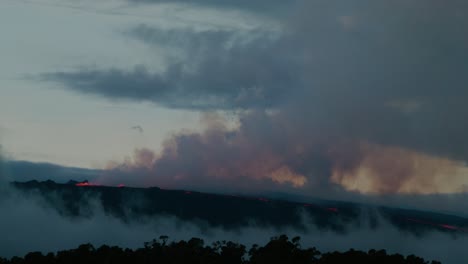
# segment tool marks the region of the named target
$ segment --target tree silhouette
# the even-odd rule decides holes
[[[229,241],[217,241],[208,246],[199,238],[193,238],[187,241],[182,241],[168,243],[169,236],[162,236],[149,242],[144,243],[144,247],[133,250],[128,248],[112,247],[104,245],[96,249],[92,244],[84,244],[75,249],[61,251],[44,255],[40,252],[31,252],[22,257],[14,257],[9,260],[0,257],[0,264],[79,264],[83,263],[90,264],[151,264],[155,263],[174,264],[291,264],[338,264],[349,263],[372,264],[442,264],[437,261],[428,262],[418,256],[412,255],[405,257],[399,254],[390,255],[384,250],[371,250],[367,252],[351,249],[345,252],[331,252],[323,254],[315,248],[302,248],[300,244],[300,237],[295,237],[290,240],[285,234],[278,237],[274,237],[264,246],[253,245],[248,251],[244,245]]]
[[[314,248],[306,250],[301,250],[299,242],[300,238],[298,237],[294,238],[293,241],[289,241],[288,237],[286,235],[282,235],[279,237],[273,237],[267,245],[263,247],[254,247],[249,251],[250,259],[250,263],[255,264],[285,263],[289,263],[293,264],[300,263],[316,263],[317,257],[321,253]]]

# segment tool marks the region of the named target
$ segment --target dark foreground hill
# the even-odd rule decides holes
[[[291,227],[306,231],[311,226],[320,229],[326,229],[344,233],[353,228],[357,228],[365,223],[372,228],[377,228],[384,221],[390,223],[401,230],[418,235],[433,231],[447,232],[456,235],[467,235],[468,225],[468,219],[444,214],[385,207],[365,206],[351,203],[341,202],[323,201],[310,203],[301,203],[279,200],[273,200],[262,197],[253,197],[213,194],[179,190],[165,190],[158,188],[139,188],[94,186],[87,183],[78,183],[60,184],[50,181],[41,182],[35,181],[21,183],[17,182],[11,183],[24,195],[39,196],[45,201],[45,205],[51,207],[62,215],[68,217],[92,217],[96,206],[103,209],[105,213],[127,221],[149,219],[160,216],[174,216],[182,220],[195,222],[202,227],[221,227],[227,229],[235,229],[250,224],[275,227]]]
[[[10,260],[0,259],[0,264],[80,264],[84,263],[91,264],[131,264],[147,264],[154,263],[177,264],[278,264],[344,264],[349,263],[372,264],[442,264],[437,261],[427,261],[422,258],[413,255],[405,256],[398,254],[388,255],[385,250],[371,250],[367,252],[351,250],[344,252],[332,252],[323,254],[315,248],[302,248],[299,243],[301,238],[297,237],[290,240],[286,235],[272,238],[265,246],[254,245],[248,250],[244,245],[232,242],[215,242],[211,245],[205,245],[203,240],[194,237],[188,241],[183,241],[167,243],[168,237],[163,236],[158,240],[154,240],[145,244],[144,248],[134,249],[124,249],[117,247],[102,246],[96,249],[90,244],[84,244],[75,249],[62,251],[45,255],[39,252],[31,252],[23,257],[25,258],[15,257]]]

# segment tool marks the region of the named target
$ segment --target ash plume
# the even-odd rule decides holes
[[[161,152],[156,153],[148,149],[137,150],[134,157],[122,162],[111,162],[108,175],[100,179],[105,182],[118,180],[139,185],[245,190],[283,189],[334,198],[353,196],[464,194],[467,190],[468,172],[465,163],[468,158],[468,139],[465,135],[468,113],[466,83],[467,53],[468,37],[464,32],[468,25],[468,5],[460,0],[442,4],[438,1],[404,0],[381,2],[367,0],[359,3],[300,1],[276,19],[281,26],[278,30],[260,29],[247,32],[216,30],[172,29],[168,31],[146,25],[139,26],[124,35],[151,45],[185,51],[162,72],[150,72],[145,66],[138,66],[132,71],[85,68],[81,71],[47,73],[42,76],[44,80],[62,83],[65,88],[114,100],[149,101],[166,107],[206,111],[238,111],[239,124],[236,129],[227,129],[223,121],[208,125],[203,133],[176,133],[165,142]]]
[[[368,142],[321,138],[307,134],[301,135],[290,129],[293,125],[277,115],[256,112],[244,115],[238,128],[230,131],[219,119],[216,124],[210,124],[203,133],[184,133],[176,134],[165,142],[163,149],[159,154],[147,149],[136,150],[134,156],[123,162],[114,161],[108,164],[108,172],[97,181],[115,184],[121,181],[138,186],[162,186],[170,188],[184,187],[193,188],[228,188],[248,190],[268,190],[279,186],[284,189],[302,190],[331,198],[345,191],[374,195],[403,194],[448,194],[465,192],[466,176],[468,171],[463,162],[435,156],[402,147],[388,146]]]

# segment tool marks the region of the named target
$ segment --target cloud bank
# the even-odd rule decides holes
[[[5,238],[0,241],[0,256],[7,257],[25,254],[32,251],[40,251],[44,253],[66,249],[75,248],[82,243],[91,243],[97,247],[103,244],[134,248],[143,246],[143,242],[149,241],[162,235],[168,235],[171,240],[188,239],[192,237],[199,237],[204,239],[206,243],[222,240],[233,240],[248,245],[267,243],[270,237],[284,233],[290,236],[302,236],[302,246],[315,246],[322,251],[346,250],[350,248],[364,250],[385,248],[389,253],[414,254],[421,256],[427,259],[438,259],[448,264],[462,261],[468,257],[465,252],[466,236],[451,236],[447,234],[437,232],[429,233],[423,236],[417,236],[399,231],[380,218],[378,228],[366,222],[367,217],[363,214],[360,227],[351,228],[350,232],[342,234],[331,231],[323,231],[307,224],[309,232],[289,227],[278,229],[263,226],[247,225],[237,230],[227,230],[216,227],[207,228],[199,223],[183,221],[171,216],[162,216],[149,219],[141,219],[124,222],[106,213],[97,204],[92,208],[92,212],[88,217],[70,218],[58,214],[56,210],[45,206],[40,197],[33,194],[25,196],[12,191],[7,198],[0,201],[0,210],[6,212],[0,220],[0,230]]]

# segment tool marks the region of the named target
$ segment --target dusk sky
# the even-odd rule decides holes
[[[29,0],[3,0],[0,5],[0,141],[5,159],[52,163],[62,166],[102,170],[95,182],[102,184],[124,183],[135,186],[185,187],[203,190],[256,191],[272,190],[338,199],[370,195],[409,196],[456,195],[458,200],[439,200],[443,205],[420,203],[439,209],[454,205],[449,209],[467,213],[459,199],[466,199],[468,190],[468,103],[468,1],[411,0],[343,2],[339,1],[221,0],[170,1],[160,0]]]
[[[10,158],[36,161],[43,161],[82,167],[99,167],[112,158],[122,158],[132,152],[135,147],[150,146],[157,148],[165,136],[182,128],[196,129],[198,125],[199,113],[161,107],[155,104],[123,101],[117,102],[80,94],[61,89],[61,85],[35,80],[41,73],[68,70],[80,67],[131,69],[136,65],[144,65],[151,69],[156,69],[164,66],[163,50],[147,46],[125,35],[125,32],[143,23],[150,25],[166,27],[188,27],[207,24],[206,20],[189,10],[177,10],[175,6],[136,6],[118,1],[103,1],[104,4],[93,1],[3,1],[0,9],[2,40],[0,45],[1,89],[0,105],[1,137],[4,150]],[[230,23],[217,12],[209,12],[219,18],[219,26]],[[130,129],[135,126],[142,126],[144,133]]]
[[[232,241],[248,245],[272,245],[273,252],[285,256],[272,237],[286,234],[292,239],[286,250],[302,256],[298,248],[318,247],[327,262],[327,253],[355,249],[380,257],[384,248],[390,254],[415,255],[449,264],[468,263],[468,18],[468,0],[0,0],[0,213],[0,263],[21,263],[15,256],[36,257],[55,251],[56,258],[69,263],[62,250],[77,249],[69,252],[74,259],[90,250],[99,253],[102,245],[123,247],[114,259],[130,261],[128,247],[140,261],[154,260],[155,252],[186,256],[186,248],[205,256],[215,256],[199,249],[201,239],[219,255],[232,256],[246,264],[247,257],[264,249],[256,246],[242,255],[231,251],[234,244],[214,241]],[[169,247],[182,238],[190,242],[178,244],[185,252],[155,249],[155,240]]]

